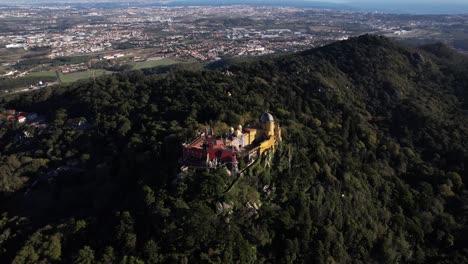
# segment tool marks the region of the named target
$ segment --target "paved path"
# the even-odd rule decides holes
[[[1,94],[0,97],[3,96],[14,94],[35,91],[42,89],[43,88],[35,88],[31,89],[31,88],[24,87],[22,88],[17,88],[13,91],[8,93]],[[59,82],[50,82],[47,87],[54,86],[59,84]]]

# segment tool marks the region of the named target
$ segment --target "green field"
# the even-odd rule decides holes
[[[2,72],[6,72],[13,69],[11,66],[0,66],[0,74]]]
[[[150,61],[136,62],[132,65],[134,65],[133,68],[135,70],[139,69],[150,68],[154,67],[171,65],[173,64],[180,63],[180,61],[168,58],[162,58],[164,59]]]
[[[103,75],[112,73],[112,72],[104,70],[92,70],[63,74],[61,73],[59,74],[61,82],[64,83],[69,83],[84,79],[101,76]]]
[[[34,77],[56,77],[56,75],[55,71],[41,71],[39,72],[32,72],[28,74],[27,75],[27,76]]]
[[[51,82],[56,80],[57,76],[55,71],[40,71],[36,72],[32,72],[23,77],[15,79],[6,79],[0,81],[0,87],[3,89],[9,89],[21,87],[27,87],[32,84],[34,84],[41,80]],[[65,74],[59,73],[59,78],[62,83],[71,83],[79,80],[102,76],[103,75],[110,74],[113,72],[101,69],[96,70],[92,70],[69,73]],[[176,60],[169,58],[163,58],[163,59],[151,61],[137,62],[131,63],[134,70],[164,66],[180,63],[187,63],[187,62]],[[11,67],[0,66],[0,71],[3,70],[11,69]]]

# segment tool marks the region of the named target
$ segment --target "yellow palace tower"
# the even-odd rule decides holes
[[[263,134],[263,136],[267,139],[261,143],[260,148],[260,153],[262,154],[266,151],[270,149],[274,149],[274,146],[277,140],[281,141],[281,130],[278,123],[275,124],[275,121],[273,117],[270,113],[265,113],[260,116],[260,119],[261,127]],[[262,132],[257,134],[262,135]]]

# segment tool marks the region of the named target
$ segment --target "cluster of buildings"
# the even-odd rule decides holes
[[[310,33],[305,25],[301,28],[297,27],[298,18],[303,16],[303,10],[296,8],[280,8],[238,6],[234,7],[135,8],[119,9],[93,9],[81,10],[69,7],[59,8],[31,8],[24,12],[13,9],[0,10],[0,22],[21,16],[25,21],[16,24],[11,32],[0,33],[0,47],[7,49],[22,49],[33,50],[39,48],[48,48],[48,58],[89,54],[107,54],[120,48],[151,49],[155,52],[150,56],[188,56],[200,60],[216,60],[224,56],[262,55],[280,51],[292,51],[314,46],[315,42],[321,40]],[[236,26],[243,23],[244,19],[250,22],[245,26]],[[83,20],[76,17],[87,18]]]
[[[225,136],[220,135],[216,136],[212,128],[208,129],[204,132],[200,133],[198,137],[190,143],[183,145],[183,156],[181,163],[185,166],[199,168],[215,168],[219,166],[229,166],[234,173],[239,170],[238,164],[240,159],[244,159],[247,164],[256,158],[274,149],[277,142],[281,141],[281,130],[278,122],[276,122],[270,113],[264,113],[259,117],[259,126],[243,128],[239,125],[236,129],[231,128]]]
[[[25,112],[17,111],[13,109],[8,109],[10,110],[5,110],[4,112],[0,112],[0,122],[7,121],[14,121],[20,123],[24,123],[32,125],[38,125],[45,124],[46,120],[45,117],[37,115],[36,113],[29,113]]]
[[[60,67],[60,72],[62,72],[64,74],[81,71],[85,71],[89,69],[85,63],[81,63],[79,64],[72,64]]]
[[[111,60],[121,58],[125,56],[125,54],[121,53],[114,53],[116,54],[112,54],[103,56],[103,59],[107,60]]]
[[[28,125],[33,126],[45,128],[48,124],[47,118],[43,116],[33,112],[16,111],[15,109],[8,109],[0,112],[0,124],[5,121],[10,121]],[[66,125],[71,128],[76,129],[87,129],[91,127],[91,123],[90,125],[85,118],[81,117],[75,118],[68,118],[66,121]]]

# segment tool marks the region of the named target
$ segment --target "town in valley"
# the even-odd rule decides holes
[[[164,6],[103,8],[60,5],[54,6],[24,6],[0,6],[0,95],[43,88],[48,85],[73,82],[80,79],[89,78],[120,71],[141,69],[176,64],[211,63],[225,59],[252,56],[272,56],[276,54],[297,52],[367,33],[382,35],[416,45],[440,41],[462,52],[468,52],[468,15],[419,15],[345,11],[328,9],[288,7],[236,6]]]

